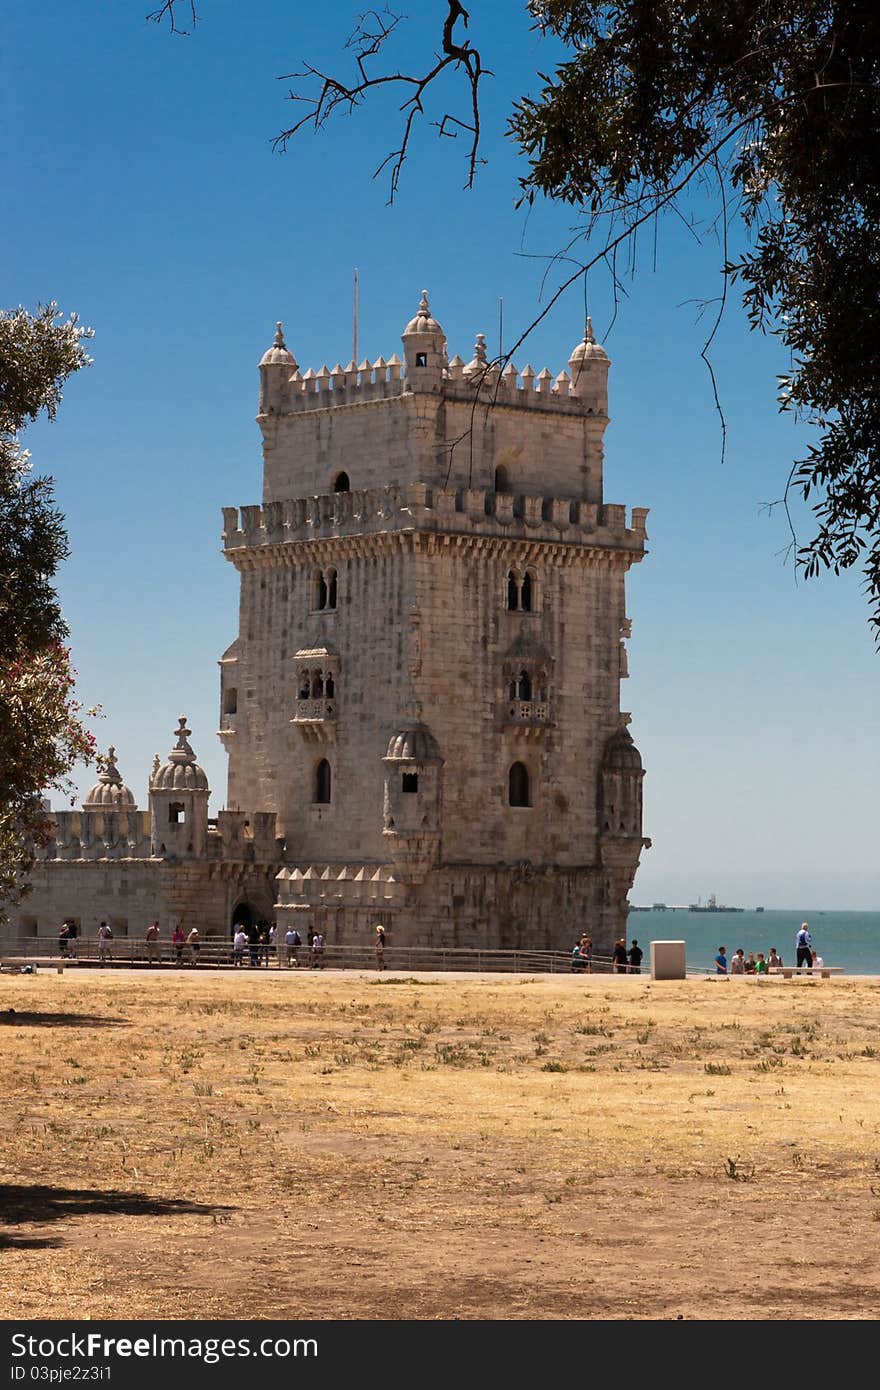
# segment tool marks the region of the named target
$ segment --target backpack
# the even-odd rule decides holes
[[[112,930],[109,925],[105,925],[104,935],[106,939],[112,938],[113,934]]]
[[[295,946],[299,946],[302,944],[300,936],[298,932],[294,928],[293,935],[292,944]]]

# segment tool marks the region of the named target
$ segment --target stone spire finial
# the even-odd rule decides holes
[[[282,321],[277,321],[276,331],[273,342],[273,346],[280,348],[286,348],[286,343],[284,338]]]
[[[586,343],[595,344],[596,340],[591,316],[587,316],[585,329],[584,340]]]
[[[187,720],[185,715],[181,715],[178,722],[179,726],[176,731],[176,745],[169,755],[169,760],[174,762],[195,761],[195,755],[188,741],[188,737],[192,731],[187,727]]]
[[[430,317],[430,310],[428,298],[428,292],[426,288],[421,291],[421,296],[418,310],[419,316],[426,317]]]
[[[122,778],[116,763],[116,753],[115,746],[111,745],[108,749],[105,766],[99,777],[99,782],[109,785],[122,786]]]
[[[159,755],[155,752],[152,767],[152,775],[154,776],[159,769],[161,762]]]

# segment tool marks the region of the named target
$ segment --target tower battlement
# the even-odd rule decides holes
[[[223,508],[224,529],[222,537],[225,553],[233,563],[246,563],[245,550],[266,550],[294,542],[399,531],[439,532],[499,538],[514,541],[562,543],[632,552],[632,559],[641,558],[646,538],[647,508],[632,508],[628,525],[625,506],[614,504],[599,504],[573,498],[498,492],[482,488],[435,488],[423,482],[406,485],[294,498],[263,505]]]

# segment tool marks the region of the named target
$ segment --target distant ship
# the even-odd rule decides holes
[[[763,906],[758,906],[754,909],[756,913],[763,913],[765,909],[764,908]]]
[[[706,904],[702,904],[699,898],[696,904],[690,904],[688,909],[690,912],[711,913],[740,913],[745,912],[743,908],[718,903],[715,894],[710,894]]]

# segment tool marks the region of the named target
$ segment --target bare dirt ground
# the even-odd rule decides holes
[[[3,1097],[0,1109],[0,1245],[3,1317],[459,1319],[875,1318],[880,1312],[880,980],[789,981],[699,980],[668,984],[624,977],[404,976],[326,972],[168,970],[163,972],[91,971],[0,977]]]

